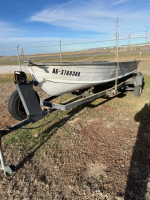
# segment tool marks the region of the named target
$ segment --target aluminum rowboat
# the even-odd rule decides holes
[[[38,86],[48,94],[53,96],[57,96],[65,93],[72,92],[76,90],[87,88],[104,83],[112,81],[116,79],[116,72],[117,62],[111,61],[103,61],[81,62],[67,62],[57,63],[59,62],[53,63],[47,62],[41,63],[35,63],[28,61],[28,67],[29,71],[33,78],[33,80],[38,82]],[[133,61],[127,61],[119,62],[118,76],[118,80],[133,73],[137,71],[140,60],[135,60]]]

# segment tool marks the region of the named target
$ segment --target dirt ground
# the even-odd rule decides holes
[[[141,200],[150,199],[150,182],[149,178],[150,150],[150,117],[143,118],[143,112],[145,116],[150,110],[149,104],[141,104],[142,108],[135,115],[132,108],[122,107],[124,97],[120,96],[118,98],[122,104],[118,109],[112,102],[113,100],[104,99],[101,101],[97,100],[93,103],[89,103],[85,105],[75,108],[64,115],[60,112],[53,124],[34,132],[23,130],[14,134],[14,142],[3,145],[4,155],[7,163],[15,165],[17,170],[16,174],[7,178],[4,176],[3,171],[0,171],[0,200],[12,199],[19,200],[37,199],[62,200],[131,200],[129,199]],[[9,116],[7,109],[8,101],[9,97],[15,89],[14,83],[0,83],[0,97],[1,101],[0,108],[0,124],[1,128],[17,122]],[[2,138],[3,144],[13,133]],[[42,91],[38,90],[40,96],[46,96]],[[20,138],[15,141],[15,137]],[[23,133],[25,134],[22,140]]]

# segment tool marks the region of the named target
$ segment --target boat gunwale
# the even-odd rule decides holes
[[[98,65],[109,64],[113,64],[115,63],[116,65],[117,61],[99,61],[83,62],[36,62],[28,61],[28,65],[31,66],[35,66],[33,65],[40,66],[38,65],[42,66],[40,65],[47,66],[71,66],[86,65]],[[134,62],[138,62],[138,63],[142,60],[131,60],[133,61],[129,60],[131,61],[118,61],[118,63],[125,63]]]

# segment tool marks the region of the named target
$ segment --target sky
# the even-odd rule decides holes
[[[0,0],[0,55],[4,54],[4,49],[16,48],[19,44],[19,48],[23,48],[46,45],[59,45],[61,39],[62,45],[68,43],[80,43],[95,40],[103,40],[115,38],[116,30],[116,21],[118,15],[118,23],[117,32],[119,33],[119,37],[129,37],[129,33],[131,38],[135,36],[141,36],[146,37],[146,30],[148,36],[150,28],[149,18],[150,14],[150,1],[148,0],[92,0],[52,0],[20,0]],[[75,44],[73,49],[82,48],[89,48],[95,46],[90,44],[86,45],[79,44],[77,48]],[[72,47],[68,45],[63,48],[67,51],[72,50]],[[51,47],[52,51],[58,51],[59,47]],[[32,52],[36,52],[34,47]],[[113,45],[113,43],[109,43],[109,45]],[[30,52],[30,48],[26,51]]]

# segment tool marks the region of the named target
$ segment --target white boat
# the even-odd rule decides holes
[[[28,68],[33,78],[33,80],[38,82],[38,86],[48,94],[53,96],[57,96],[65,93],[72,92],[76,90],[87,88],[104,83],[112,81],[116,79],[116,70],[117,62],[111,61],[94,61],[92,62],[65,62],[57,63],[59,62],[53,63],[47,62],[41,63],[36,63],[28,62]],[[118,76],[118,80],[133,73],[137,71],[140,60],[135,60],[133,61],[127,61],[119,62]]]

